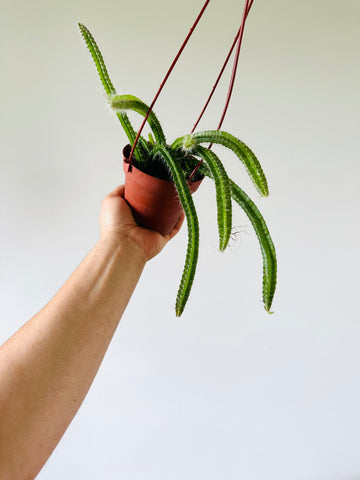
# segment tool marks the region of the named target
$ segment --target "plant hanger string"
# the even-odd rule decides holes
[[[236,44],[237,44],[237,47],[234,60],[232,73],[227,94],[225,105],[217,130],[220,130],[226,114],[230,101],[232,93],[236,75],[242,41],[245,24],[248,15],[254,1],[255,0],[246,0],[244,8],[243,15],[240,27],[231,47],[217,79],[199,117],[195,123],[191,132],[193,133],[205,112],[222,76]],[[203,162],[203,158],[196,166],[187,180],[189,183],[198,170]],[[211,149],[212,145],[211,143],[208,148]]]
[[[237,47],[234,60],[233,69],[230,82],[227,96],[225,105],[217,130],[220,130],[226,114],[231,97],[235,80],[240,52],[242,41],[245,24],[248,12],[250,10],[253,0],[252,0],[249,8],[250,1],[246,0],[246,3],[244,9],[243,16],[239,33]]]
[[[131,162],[131,160],[136,146],[142,131],[149,116],[166,82],[177,62],[187,43],[195,29],[207,7],[211,0],[206,0],[201,10],[184,41],[173,61],[160,86],[156,94],[142,123],[136,137],[133,145],[131,151],[129,158]]]
[[[240,34],[241,32],[242,25],[241,25],[235,37],[227,56],[222,68],[213,87],[211,92],[199,117],[195,123],[191,131],[191,133],[193,133],[198,125],[206,110],[218,85],[219,82],[224,72],[230,58],[237,42]],[[247,9],[246,14],[246,18],[248,15],[254,0],[251,0]]]

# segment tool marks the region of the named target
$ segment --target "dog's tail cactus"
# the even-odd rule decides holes
[[[84,25],[79,24],[79,28],[92,56],[110,105],[118,117],[132,147],[134,147],[136,137],[139,136],[133,157],[129,159],[135,166],[146,173],[173,181],[186,216],[188,231],[188,243],[185,263],[176,301],[176,315],[181,315],[189,297],[195,274],[198,259],[199,245],[199,226],[196,210],[188,186],[189,179],[194,175],[195,168],[199,170],[197,174],[211,178],[215,184],[219,238],[219,249],[224,252],[228,244],[232,228],[232,199],[243,209],[253,226],[259,242],[263,260],[263,301],[265,309],[270,312],[276,286],[277,268],[275,248],[265,221],[252,200],[236,183],[229,178],[224,166],[217,155],[203,144],[219,144],[231,150],[242,163],[257,191],[262,196],[268,196],[268,184],[260,163],[251,149],[243,142],[228,132],[212,130],[188,134],[179,137],[171,143],[167,143],[162,127],[154,112],[140,99],[132,95],[117,95],[109,76],[101,53],[92,35]],[[152,132],[148,140],[134,130],[127,114],[128,111],[133,111],[146,118]]]

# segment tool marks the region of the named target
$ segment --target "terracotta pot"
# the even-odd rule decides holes
[[[170,233],[179,219],[183,211],[175,186],[173,182],[157,178],[142,172],[131,164],[129,158],[131,149],[129,144],[123,150],[123,155],[124,159],[123,166],[125,174],[125,199],[130,206],[134,217],[138,225],[157,231],[163,235]],[[202,180],[190,182],[189,187],[191,193],[194,193],[198,188]]]

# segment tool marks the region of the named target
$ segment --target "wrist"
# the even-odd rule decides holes
[[[132,259],[141,265],[144,266],[148,260],[147,255],[143,248],[130,236],[126,234],[121,234],[117,232],[107,232],[101,235],[98,244],[103,247],[107,251],[116,252],[120,252],[125,255]]]

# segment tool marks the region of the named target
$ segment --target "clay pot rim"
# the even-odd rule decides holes
[[[168,184],[172,184],[175,182],[172,180],[168,180],[154,176],[154,175],[147,173],[135,166],[129,158],[129,156],[131,152],[131,146],[132,145],[128,144],[123,148],[122,154],[123,152],[123,159],[124,163],[128,165],[128,168],[131,173],[131,171],[132,167],[133,168],[140,172],[144,175],[146,175],[152,178],[154,178],[161,182],[165,182]],[[197,174],[201,176],[202,177],[195,180],[191,180],[190,182],[186,181],[188,185],[192,184],[201,183],[205,177],[205,175]]]

